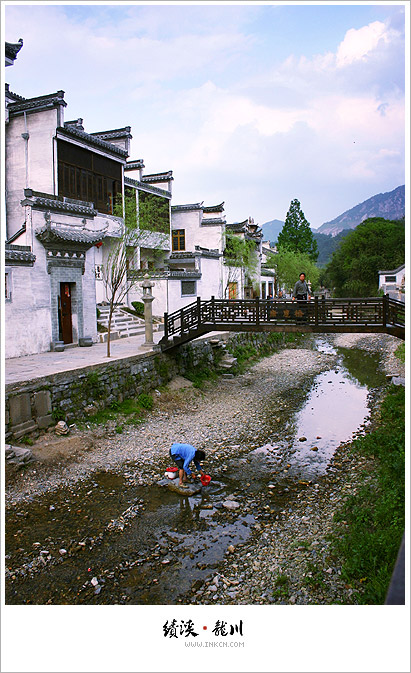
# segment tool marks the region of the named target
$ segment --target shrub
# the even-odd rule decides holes
[[[144,315],[144,303],[142,302],[136,301],[132,301],[131,304],[138,315]]]
[[[147,410],[152,410],[154,402],[152,396],[145,393],[142,393],[138,396],[137,401],[139,405],[139,406]]]

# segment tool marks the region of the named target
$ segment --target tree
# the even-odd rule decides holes
[[[376,296],[378,291],[378,270],[393,269],[404,263],[405,255],[405,238],[404,221],[392,221],[381,218],[370,218],[359,225],[343,239],[340,245],[333,255],[324,272],[324,280],[336,297],[359,297]]]
[[[279,287],[285,286],[288,291],[292,290],[301,273],[305,272],[307,282],[309,281],[313,290],[317,287],[320,275],[320,271],[307,254],[299,252],[294,252],[286,248],[280,248],[277,254],[271,254],[267,260],[266,266],[275,270],[277,283]]]
[[[311,260],[315,262],[318,256],[318,250],[317,245],[310,227],[301,209],[300,203],[296,198],[291,202],[284,225],[278,236],[277,243],[278,247],[287,248],[294,252],[300,252],[308,255]]]
[[[139,201],[138,216],[140,229],[165,233],[169,233],[170,229],[170,207],[168,199],[148,192],[141,191],[139,194]]]
[[[103,280],[109,303],[109,312],[107,342],[107,357],[110,357],[111,326],[114,309],[117,303],[121,303],[126,295],[129,288],[127,281],[128,257],[127,246],[128,234],[125,226],[125,230],[121,238],[113,243],[109,252],[106,262],[103,266]]]
[[[255,276],[258,264],[255,242],[244,239],[230,232],[226,232],[226,246],[224,252],[224,260],[228,270],[226,284],[224,290],[224,296],[226,297],[230,283],[238,281],[243,270],[245,271],[251,282],[255,281]]]

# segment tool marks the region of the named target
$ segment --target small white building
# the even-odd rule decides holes
[[[385,295],[388,294],[393,298],[403,300],[405,289],[405,263],[399,267],[393,270],[379,271],[379,289],[383,291]]]

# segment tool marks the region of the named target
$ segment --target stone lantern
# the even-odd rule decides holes
[[[145,274],[143,283],[141,285],[143,292],[142,300],[144,303],[145,334],[145,341],[141,346],[145,348],[153,348],[154,344],[153,337],[152,301],[153,303],[154,297],[151,291],[155,284],[151,282],[148,274]]]

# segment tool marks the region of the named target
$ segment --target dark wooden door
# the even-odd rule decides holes
[[[60,283],[60,294],[61,316],[61,320],[62,338],[64,343],[67,344],[72,343],[72,323],[71,300],[71,288],[69,283]]]

